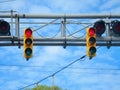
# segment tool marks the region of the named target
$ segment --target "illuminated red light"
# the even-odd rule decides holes
[[[89,30],[89,34],[90,36],[94,36],[95,34],[95,29],[94,28],[90,28]]]
[[[28,29],[25,30],[25,34],[28,38],[29,37],[32,35],[32,30],[28,28]]]

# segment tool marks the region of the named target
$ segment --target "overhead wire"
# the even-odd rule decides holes
[[[49,78],[54,76],[60,72],[64,70],[75,63],[79,61],[84,61],[86,59],[83,59],[87,56],[85,55],[83,55],[83,56],[75,60],[69,64],[60,69],[53,73],[38,81],[34,83],[28,85],[24,87],[18,89],[18,90],[22,90],[30,86],[39,84],[41,82]],[[98,48],[100,48],[99,46]],[[92,58],[91,57],[91,59],[92,59]]]
[[[83,56],[78,59],[77,59],[69,64],[60,69],[52,74],[47,76],[47,77],[44,78],[32,84],[26,86],[19,89],[17,90],[22,90],[28,87],[33,85],[38,84],[43,81],[49,78],[54,76],[58,73],[62,71],[67,68],[73,64],[78,61],[85,61],[83,60],[86,56],[87,55],[83,55]]]
[[[0,65],[0,67],[9,67],[13,66],[14,67],[18,67],[22,68],[23,67],[29,67],[27,68],[31,67],[31,68],[36,68],[36,70],[34,69],[34,71],[31,69],[19,69],[21,70],[17,69],[12,68],[14,69],[10,68],[0,68],[0,70],[9,71],[7,70],[16,71],[26,71],[38,72],[39,71],[38,68],[44,68],[53,67],[51,66],[32,66],[18,65]],[[116,71],[120,71],[120,68],[104,68],[90,67],[83,67],[85,68],[77,67],[69,67],[66,69],[76,69],[80,70],[78,69],[85,70],[101,70],[114,71],[115,70]],[[42,71],[40,69],[40,72],[54,72],[52,70]],[[58,67],[58,66],[56,68],[61,68],[64,66],[60,66]]]

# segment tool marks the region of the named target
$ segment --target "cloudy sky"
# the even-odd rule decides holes
[[[50,75],[60,69],[66,65],[86,54],[86,47],[76,46],[67,46],[65,50],[62,46],[56,46],[52,47],[48,46],[35,46],[34,49],[34,56],[28,61],[27,62],[23,56],[23,48],[22,46],[20,50],[17,46],[13,47],[0,47],[0,90],[18,90],[18,89],[30,84],[34,83]],[[59,86],[60,87],[64,90],[119,90],[120,86],[120,80],[119,82],[120,74],[120,58],[119,60],[120,54],[119,52],[120,48],[118,47],[112,47],[108,50],[107,47],[100,47],[97,51],[97,56],[91,60],[87,59],[86,57],[84,61],[79,61],[72,65],[68,68],[61,72],[60,72],[54,76],[55,82],[54,80],[55,85]],[[67,0],[17,0],[10,2],[2,2],[8,0],[0,0],[0,11],[8,11],[13,10],[18,12],[15,13],[40,14],[65,14],[69,13],[76,14],[85,13],[89,14],[90,13],[120,13],[120,1],[118,0]],[[60,26],[58,25],[52,25],[54,26],[49,26],[42,29],[37,31],[43,36],[53,36],[60,30]],[[77,25],[69,25],[66,27],[68,31],[72,33],[81,28],[83,28],[83,26]],[[33,30],[41,26],[39,25],[21,25],[20,29],[21,33],[21,36],[23,36],[23,29],[26,27],[33,27]],[[51,77],[38,84],[48,85],[51,86],[52,84],[52,77]],[[83,35],[85,35],[81,32],[77,32],[79,33],[74,36]],[[34,36],[40,36],[35,33]],[[27,87],[31,88],[35,86],[34,84],[33,86]],[[58,33],[57,36],[60,36],[60,33]],[[86,21],[89,22],[90,20]],[[92,22],[94,21],[93,19]]]

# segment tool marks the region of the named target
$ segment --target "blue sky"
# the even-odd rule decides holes
[[[18,47],[0,47],[0,90],[16,90],[32,83],[36,82],[49,75],[53,73],[71,62],[77,59],[86,54],[86,47],[76,46],[78,47],[72,46],[67,46],[66,50],[62,47],[54,46],[55,47],[45,46],[35,46],[34,49],[34,56],[28,62],[24,59],[23,54],[23,47],[20,48],[22,49],[18,49]],[[120,86],[120,80],[119,82],[120,74],[120,61],[119,59],[120,55],[119,50],[120,52],[120,47],[112,47],[108,50],[107,47],[100,47],[97,51],[97,56],[91,60],[87,58],[83,61],[78,62],[61,72],[55,75],[55,85],[57,85],[66,90],[119,90]],[[120,13],[120,1],[118,0],[67,0],[34,0],[17,0],[12,2],[0,3],[0,11],[7,10],[7,11],[14,10],[20,13],[41,14],[50,14],[48,13],[55,14],[65,14],[70,13],[74,14],[87,13]],[[55,29],[52,27],[58,27],[60,26],[48,26],[48,28],[45,28],[39,31],[40,34],[45,35],[54,35],[60,28],[54,30]],[[82,27],[81,26],[68,25],[67,28],[71,33],[75,31],[73,30],[77,30]],[[39,84],[42,84],[51,86],[52,84],[52,78],[49,78]],[[20,27],[21,33],[21,37],[23,32],[23,28],[28,27],[26,26],[32,27],[28,25],[24,25]],[[33,29],[40,26],[32,25]],[[76,36],[85,34],[79,32]],[[49,30],[52,30],[53,28],[53,33]],[[35,86],[32,86],[28,88],[31,88]],[[0,1],[4,1],[5,0],[0,0]]]

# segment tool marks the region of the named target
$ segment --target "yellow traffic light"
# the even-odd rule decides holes
[[[33,51],[33,37],[32,33],[33,33],[31,28],[28,28],[24,30],[24,39],[23,37],[24,41],[23,39],[24,52],[24,56],[27,60],[32,57]]]
[[[94,28],[86,28],[86,42],[87,52],[87,56],[91,58],[90,59],[95,56],[96,56],[96,33]]]

